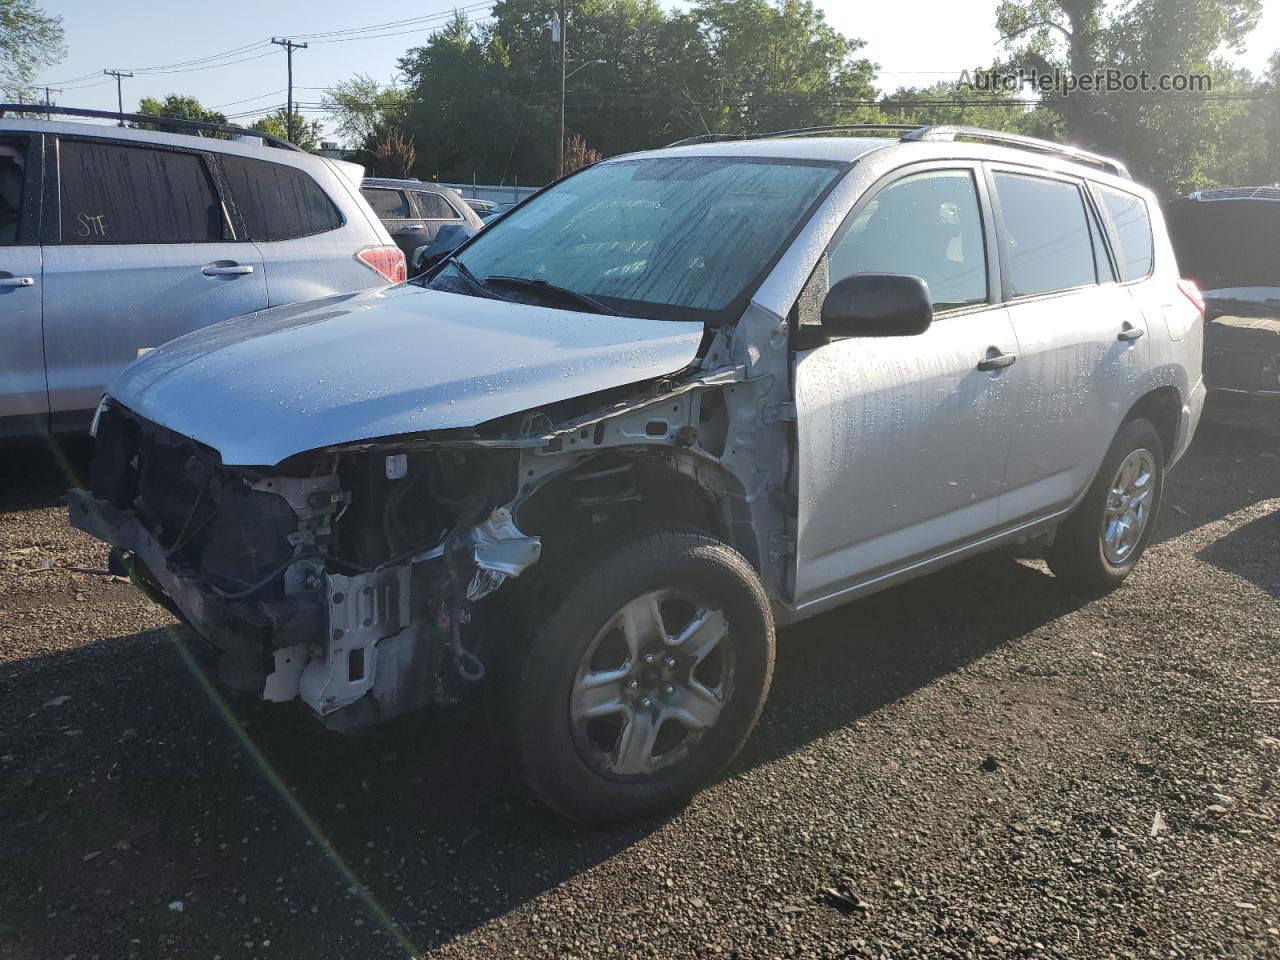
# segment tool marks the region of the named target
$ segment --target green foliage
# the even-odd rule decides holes
[[[36,92],[32,85],[37,72],[60,61],[66,53],[63,45],[64,33],[61,17],[48,15],[30,0],[0,0],[0,100],[34,100]]]
[[[169,94],[162,100],[151,97],[141,98],[137,112],[142,114],[220,124],[228,123],[226,116],[218,111],[204,107],[196,98],[177,94]],[[147,127],[163,130],[177,130],[181,128],[167,126],[161,122]],[[219,138],[228,138],[228,134],[212,134]]]
[[[879,112],[861,102],[874,99],[874,65],[856,56],[863,43],[833,30],[809,0],[709,0],[685,12],[668,14],[656,0],[571,0],[565,138],[580,135],[586,146],[607,156],[649,147],[701,132],[743,132],[878,118]],[[422,46],[408,51],[399,64],[409,94],[403,122],[418,146],[417,173],[425,178],[544,182],[555,175],[560,65],[548,28],[556,9],[555,0],[498,0],[491,23],[476,26],[460,15]]]
[[[295,113],[291,132],[288,128],[287,112],[283,107],[274,113],[263,117],[252,124],[250,129],[283,139],[287,139],[302,149],[313,153],[318,151],[321,138],[323,134],[323,125],[318,121],[309,121]]]
[[[1119,5],[1097,0],[1003,0],[997,10],[997,24],[1015,64],[1045,71],[1059,69],[1078,76],[1113,67],[1128,73],[1170,74],[1205,73],[1213,77],[1212,96],[1168,92],[1086,93],[1047,99],[1044,109],[1058,117],[1069,140],[1122,158],[1137,177],[1168,197],[1235,179],[1258,166],[1250,157],[1266,147],[1249,120],[1258,101],[1228,95],[1254,96],[1262,90],[1249,74],[1234,70],[1218,56],[1222,49],[1239,48],[1261,14],[1261,0],[1139,0]]]
[[[382,136],[387,130],[398,122],[406,101],[406,93],[403,88],[393,85],[384,86],[366,74],[357,74],[349,80],[340,82],[325,91],[322,106],[328,113],[338,136],[352,146],[365,147]]]

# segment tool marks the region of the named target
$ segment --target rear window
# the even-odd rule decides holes
[[[257,241],[276,241],[309,236],[336,229],[344,224],[341,213],[323,189],[304,171],[281,164],[222,153],[220,160],[237,207],[250,239]]]
[[[216,242],[223,239],[223,217],[221,204],[202,156],[163,149],[63,139],[58,146],[60,193],[60,239],[63,244],[123,244]]]
[[[0,139],[0,244],[14,244],[20,240],[20,226],[26,177],[25,172],[28,144],[25,139]]]
[[[1115,251],[1122,281],[1140,279],[1149,275],[1153,270],[1154,250],[1151,223],[1145,201],[1139,197],[1113,188],[1095,185]]]
[[[1083,197],[1078,186],[1070,182],[997,172],[995,181],[1005,228],[1004,242],[1009,266],[1009,277],[1014,296],[1028,296],[1097,283],[1092,244]]]
[[[407,197],[402,191],[388,188],[363,188],[361,192],[379,219],[407,219],[412,217]]]
[[[427,219],[445,219],[456,220],[461,218],[458,213],[445,198],[438,194],[422,191],[415,191],[415,195],[418,202],[422,218]]]

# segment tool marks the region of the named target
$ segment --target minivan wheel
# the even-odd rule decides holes
[[[1119,431],[1087,495],[1058,530],[1046,558],[1055,575],[1089,589],[1110,589],[1120,584],[1134,568],[1149,542],[1162,498],[1164,481],[1164,450],[1159,434],[1149,420],[1138,418],[1126,422]]]
[[[699,531],[671,530],[645,533],[584,563],[559,568],[555,576],[567,585],[540,611],[533,609],[522,651],[511,650],[516,669],[499,671],[504,735],[512,739],[516,763],[535,796],[561,815],[578,821],[601,822],[658,813],[679,803],[712,779],[738,752],[757,720],[771,681],[774,658],[774,624],[764,587],[748,562],[730,547]]]

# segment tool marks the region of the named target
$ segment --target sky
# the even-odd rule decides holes
[[[53,87],[53,102],[89,108],[116,110],[116,81],[102,75],[103,68],[132,71],[136,76],[123,79],[125,109],[136,108],[140,97],[185,93],[245,124],[285,103],[286,61],[283,49],[265,43],[273,36],[307,39],[309,48],[294,52],[295,101],[316,104],[327,86],[361,71],[385,83],[394,77],[397,59],[410,47],[419,44],[466,0],[422,0],[412,5],[363,7],[345,0],[310,0],[305,6],[283,0],[220,0],[210,3],[175,0],[130,0],[109,4],[98,0],[41,0],[46,11],[63,17],[68,57],[39,78]],[[880,64],[879,86],[885,91],[958,77],[962,69],[989,63],[998,52],[993,0],[897,0],[893,3],[817,0],[832,25],[844,33],[867,41],[860,54]],[[1280,2],[1273,0],[1238,63],[1260,74],[1270,53],[1280,48]],[[436,15],[438,19],[338,36],[323,34]],[[222,58],[215,67],[193,62],[232,50],[242,51]],[[473,17],[483,17],[488,5],[472,2]]]

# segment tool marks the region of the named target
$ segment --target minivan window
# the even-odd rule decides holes
[[[457,258],[477,278],[500,275],[539,280],[610,302],[625,312],[647,309],[647,315],[660,317],[691,316],[741,305],[780,254],[813,207],[840,175],[843,164],[726,156],[693,157],[667,156],[608,162],[595,165],[534,196],[477,235]],[[460,291],[466,287],[456,280],[457,268],[451,265],[431,279],[431,286]]]
[[[1116,254],[1122,281],[1126,281],[1144,278],[1151,273],[1154,261],[1153,237],[1149,214],[1144,200],[1132,194],[1112,188],[1094,184],[1109,226],[1109,231]]]
[[[935,309],[948,309],[988,300],[986,255],[978,196],[972,174],[966,170],[938,170],[906,176],[881,190],[857,215],[845,236],[833,248],[830,259],[830,283],[855,273],[892,273],[919,276],[927,282]]]
[[[25,183],[25,167],[28,145],[25,139],[0,139],[0,244],[14,244],[18,242]]]
[[[276,241],[304,237],[336,229],[344,224],[341,213],[323,189],[304,171],[286,165],[228,154],[220,154],[220,161],[250,240],[258,241]]]
[[[60,239],[63,244],[127,244],[219,242],[224,238],[222,205],[201,155],[157,148],[64,139],[58,145],[60,216]]]
[[[407,219],[413,216],[406,196],[402,191],[388,188],[363,188],[361,192],[378,218],[382,220],[395,219]]]
[[[414,191],[418,203],[421,217],[425,219],[450,220],[456,220],[461,219],[457,212],[444,197],[438,194],[424,191]]]
[[[1013,296],[1028,296],[1097,283],[1092,246],[1083,197],[1078,186],[1072,182],[997,172],[994,177],[1005,229],[1004,241]]]

